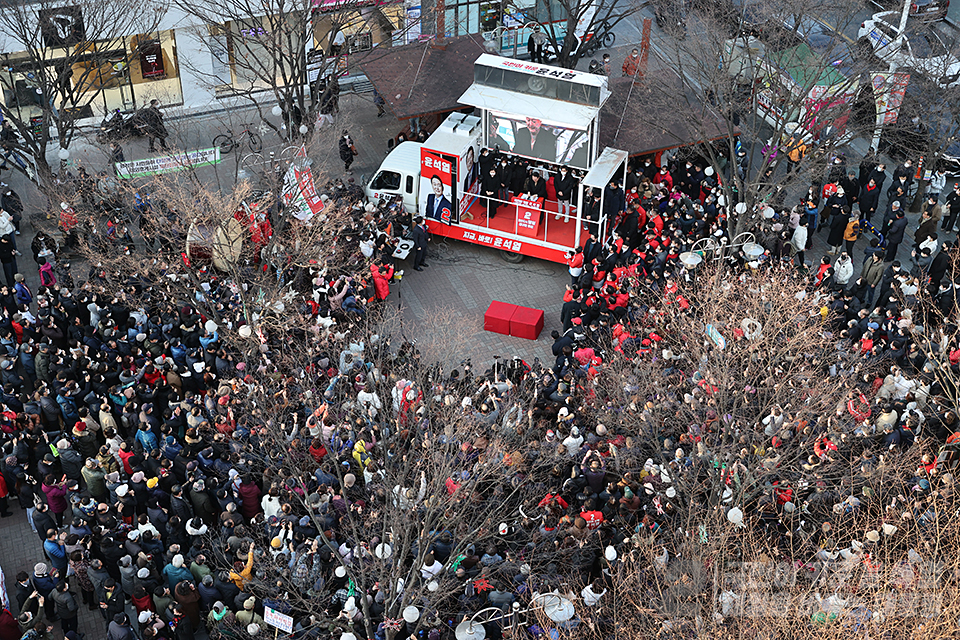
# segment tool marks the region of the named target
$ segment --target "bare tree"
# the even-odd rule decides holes
[[[860,89],[862,75],[874,68],[871,57],[859,54],[843,35],[857,19],[860,4],[843,2],[800,3],[793,0],[780,0],[772,3],[752,3],[736,6],[724,3],[695,3],[681,25],[666,24],[660,63],[632,90],[643,92],[652,107],[624,114],[626,122],[639,117],[645,124],[670,131],[664,124],[681,123],[676,129],[704,142],[691,150],[716,171],[719,192],[727,201],[731,236],[746,230],[758,204],[765,203],[782,206],[790,189],[822,178],[828,159],[854,137],[872,133],[873,120],[863,123],[851,118],[853,103]],[[789,171],[784,169],[791,154],[801,161]],[[737,202],[747,205],[742,214],[734,206]],[[715,144],[706,141],[723,138]]]
[[[556,2],[536,2],[537,19],[543,26],[543,33],[546,37],[548,45],[545,49],[550,50],[556,55],[556,64],[565,68],[575,68],[577,64],[587,53],[587,36],[601,40],[624,20],[633,16],[646,4],[632,1],[624,2],[614,2],[607,0],[560,0]],[[508,7],[520,12],[530,11],[525,7],[510,7],[508,2]]]
[[[128,0],[80,1],[68,7],[44,0],[38,3],[21,1],[9,3],[0,14],[0,28],[4,31],[9,47],[16,52],[6,56],[0,84],[7,95],[16,97],[0,105],[4,118],[15,130],[18,140],[4,140],[6,163],[34,180],[47,195],[54,189],[51,166],[48,161],[48,149],[51,142],[56,142],[58,149],[67,149],[78,132],[76,121],[96,112],[92,107],[105,91],[116,86],[127,71],[127,55],[124,34],[155,32],[166,5],[162,2],[148,6]]]

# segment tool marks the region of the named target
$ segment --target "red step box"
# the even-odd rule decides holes
[[[492,301],[484,315],[484,330],[510,336],[511,320],[517,308],[516,305],[496,301]]]
[[[510,320],[510,336],[533,340],[537,339],[544,326],[544,314],[543,310],[519,306],[517,306]]]

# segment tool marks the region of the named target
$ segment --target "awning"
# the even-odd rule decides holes
[[[541,120],[544,124],[586,130],[599,114],[600,108],[558,100],[528,95],[483,85],[473,84],[458,100],[462,104],[506,114],[513,114]]]
[[[598,188],[602,188],[609,184],[619,170],[628,159],[629,155],[627,151],[605,147],[591,168],[581,181],[584,186]]]

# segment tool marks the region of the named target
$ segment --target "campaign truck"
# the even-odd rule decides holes
[[[627,152],[598,146],[598,119],[600,108],[609,94],[603,76],[483,54],[475,63],[475,82],[459,101],[478,110],[479,115],[452,113],[424,143],[403,142],[390,152],[365,188],[368,198],[379,202],[401,196],[407,210],[423,216],[433,234],[499,249],[508,261],[530,256],[563,263],[567,252],[584,243],[591,232],[602,239],[610,232],[603,211],[604,188],[615,177],[622,186],[625,177]],[[508,156],[521,156],[545,184],[547,198],[521,193],[481,196],[478,160],[483,147]],[[569,211],[561,211],[554,182],[561,169],[579,172]],[[592,191],[597,199],[592,219],[584,217],[579,206]]]

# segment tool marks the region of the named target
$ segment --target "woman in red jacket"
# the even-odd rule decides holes
[[[390,291],[389,282],[394,273],[393,267],[389,265],[385,266],[372,264],[370,268],[373,279],[376,292],[376,298],[379,300],[385,300],[389,295]]]

